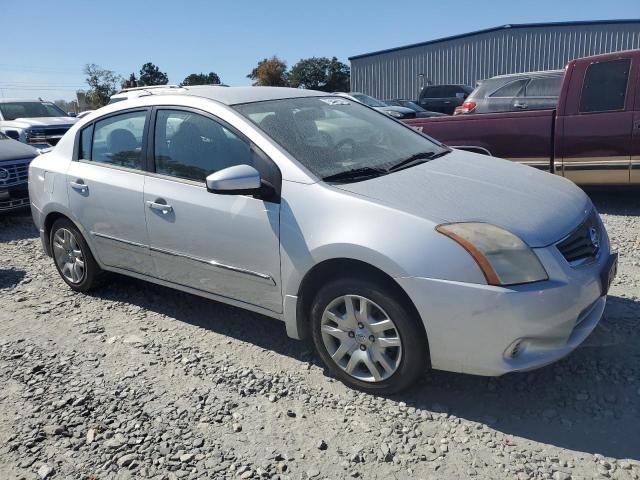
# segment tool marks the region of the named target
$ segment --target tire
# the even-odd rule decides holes
[[[49,240],[54,264],[63,281],[73,290],[79,292],[86,292],[99,286],[104,281],[104,273],[97,263],[84,238],[75,225],[69,220],[65,218],[59,218],[51,227]],[[79,267],[82,262],[82,268]]]
[[[429,364],[428,342],[419,318],[392,289],[371,281],[354,278],[344,278],[332,281],[319,290],[311,306],[310,316],[313,342],[320,357],[335,377],[350,387],[373,394],[390,394],[402,391],[413,385],[426,370]],[[353,316],[348,313],[348,302],[353,306]],[[360,312],[364,301],[365,309]],[[354,329],[353,318],[356,323]]]

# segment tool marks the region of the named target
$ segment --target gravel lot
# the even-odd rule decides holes
[[[0,478],[112,479],[147,478],[292,478],[514,478],[519,479],[640,478],[640,192],[611,193],[589,192],[599,207],[621,259],[618,277],[611,290],[604,320],[582,347],[560,363],[534,372],[492,379],[440,372],[429,373],[416,389],[397,397],[383,398],[353,392],[327,376],[307,344],[286,338],[284,323],[169,289],[122,277],[89,296],[71,292],[59,278],[50,259],[42,252],[36,232],[27,213],[0,218]]]

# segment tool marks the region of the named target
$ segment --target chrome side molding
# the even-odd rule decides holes
[[[208,265],[212,267],[237,273],[243,274],[275,286],[276,283],[272,276],[240,267],[224,264],[212,259],[205,259],[189,255],[175,251],[156,247],[126,240],[110,235],[92,231],[91,235],[101,238],[113,241],[159,253],[176,257],[184,258],[189,260]]]

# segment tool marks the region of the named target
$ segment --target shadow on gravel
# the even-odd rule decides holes
[[[640,446],[637,433],[640,429],[640,412],[639,408],[640,386],[638,379],[640,368],[640,302],[610,295],[603,320],[581,347],[562,361],[535,371],[509,374],[502,377],[487,378],[436,371],[430,374],[422,386],[395,399],[427,411],[445,411],[459,417],[486,424],[506,434],[571,450],[620,458],[640,459]],[[523,442],[516,438],[512,442],[517,446]]]
[[[619,297],[611,296],[602,322],[582,346],[565,360],[530,373],[516,373],[497,378],[489,378],[435,371],[427,375],[424,382],[411,391],[389,398],[416,408],[432,412],[448,412],[458,417],[488,425],[506,434],[571,450],[614,457],[640,460],[637,433],[640,428],[640,414],[638,410],[640,361],[640,302]],[[112,285],[93,294],[101,298],[127,302],[176,319],[295,359],[320,365],[309,343],[292,340],[286,336],[284,324],[276,320],[192,295],[122,277],[116,277]],[[523,440],[515,437],[513,443],[517,446]]]
[[[28,209],[9,213],[0,213],[0,243],[11,241],[35,238],[39,236],[38,231],[33,222]]]
[[[0,290],[15,287],[25,276],[26,272],[22,270],[8,269],[0,269]]]
[[[640,216],[640,188],[631,187],[627,188],[603,187],[590,187],[584,189],[596,206],[600,213],[613,215]]]

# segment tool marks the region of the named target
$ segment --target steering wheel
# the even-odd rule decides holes
[[[354,140],[349,138],[346,138],[341,140],[334,145],[334,149],[344,158],[350,158],[353,154],[356,148],[356,144]]]

